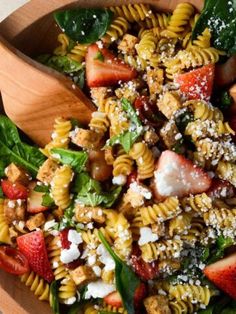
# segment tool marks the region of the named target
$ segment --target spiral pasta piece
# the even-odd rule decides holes
[[[204,213],[203,218],[207,226],[211,226],[219,230],[228,229],[233,231],[236,227],[236,209],[218,208],[220,209],[212,209],[208,212]]]
[[[186,234],[182,234],[181,236],[181,240],[185,243],[192,246],[197,242],[201,240],[202,238],[203,233],[206,228],[203,218],[199,217],[194,217],[191,222],[190,228],[188,230]]]
[[[185,26],[189,23],[190,19],[194,12],[194,8],[191,4],[187,3],[181,3],[177,5],[170,18],[168,25],[166,29],[162,31],[161,35],[164,37],[176,38],[180,36],[183,32],[185,30]]]
[[[164,202],[157,204],[155,204],[151,206],[140,208],[140,212],[142,219],[144,225],[147,225],[158,222],[162,222],[177,216],[181,211],[181,209],[179,206],[179,201],[177,197],[168,197]]]
[[[37,274],[32,271],[30,271],[20,276],[20,278],[21,282],[25,283],[26,286],[30,287],[30,290],[42,301],[49,301],[50,288],[48,283],[42,278],[40,278]]]
[[[110,125],[110,123],[107,114],[102,112],[96,111],[92,113],[92,117],[89,124],[90,129],[98,133],[102,136],[105,134],[108,129]]]
[[[156,49],[157,39],[156,35],[154,34],[152,30],[148,30],[150,31],[145,31],[145,32],[142,36],[141,40],[140,41],[136,46],[136,50],[138,55],[141,59],[148,60],[151,58]]]
[[[76,285],[74,281],[68,273],[67,276],[64,278],[62,280],[59,287],[58,292],[59,302],[65,304],[67,304],[68,300],[71,300],[68,302],[73,303],[76,301],[76,297],[77,289]]]
[[[228,181],[236,187],[236,165],[233,163],[220,161],[218,164],[216,171],[220,178]]]
[[[84,309],[84,314],[97,314],[99,313],[98,306],[96,306],[92,304],[87,304]]]
[[[129,55],[125,54],[127,55],[124,55],[124,61],[132,67],[136,69],[138,71],[143,71],[146,69],[148,62],[147,64],[147,60],[144,59],[139,57],[140,56],[135,56]],[[150,61],[152,58],[151,56]]]
[[[198,303],[199,305],[202,304],[206,306],[208,305],[212,294],[211,295],[211,290],[206,286],[199,286],[186,284],[180,285],[181,284],[177,285],[170,285],[169,290],[169,294],[170,298],[173,298],[179,301],[183,300],[184,301],[190,302],[194,304]]]
[[[119,155],[115,160],[113,164],[113,176],[117,176],[122,175],[128,176],[131,172],[133,167],[133,161],[132,159],[127,153],[123,152],[123,154]]]
[[[106,33],[102,38],[102,41],[108,44],[120,38],[126,33],[129,28],[129,24],[127,20],[123,17],[118,17],[116,18],[115,18],[109,27]]]
[[[107,312],[117,314],[128,314],[128,312],[122,307],[116,308],[118,307],[114,307],[110,305],[108,305],[104,303],[104,306],[102,306],[102,311],[106,311]]]
[[[182,240],[173,239],[169,240],[163,240],[158,242],[150,243],[145,244],[141,246],[140,247],[142,254],[142,258],[147,262],[153,262],[151,261],[157,260],[161,261],[167,259],[173,259],[173,258],[177,259],[180,257],[180,253],[182,249],[183,245],[183,244]]]
[[[195,312],[196,306],[190,302],[188,302],[180,300],[173,300],[169,302],[170,310],[171,308],[171,313],[176,314],[190,314]]]
[[[211,44],[210,42],[211,40],[211,34],[209,29],[207,27],[202,33],[202,34],[197,37],[198,38],[194,40],[193,43],[194,46],[197,46],[201,48],[210,48]]]
[[[101,274],[101,278],[103,281],[104,282],[109,284],[113,284],[115,279],[115,275],[114,270],[110,270],[102,269]]]
[[[87,53],[88,47],[90,45],[86,44],[79,44],[77,43],[70,51],[67,55],[67,56],[76,61],[80,63],[82,63],[84,61],[86,53]]]
[[[173,218],[169,221],[168,232],[170,237],[172,237],[175,235],[180,235],[187,232],[187,231],[191,226],[192,214],[190,213],[183,213]]]
[[[145,143],[140,142],[134,144],[129,153],[130,156],[136,161],[138,174],[138,178],[142,180],[152,177],[154,172],[154,158],[152,152]]]
[[[184,102],[183,107],[189,107],[193,112],[194,116],[194,120],[200,119],[202,121],[209,120],[219,123],[219,121],[223,121],[224,117],[223,114],[218,108],[214,107],[206,102],[202,100],[192,100]]]
[[[199,214],[201,214],[208,211],[213,208],[211,199],[206,193],[202,193],[200,194],[192,195],[188,197],[186,197],[181,200],[181,204],[185,210],[192,210],[198,213]]]
[[[66,165],[62,166],[56,170],[55,174],[52,180],[51,187],[51,193],[55,203],[58,206],[62,209],[66,209],[70,204],[71,203],[71,199],[69,190],[69,186],[73,178],[73,172],[70,166]]]
[[[4,214],[3,200],[1,198],[0,200],[0,242],[8,244],[11,244],[10,232],[9,231],[9,226]]]
[[[150,15],[150,9],[149,5],[143,4],[129,4],[127,5],[126,5],[110,7],[109,8],[114,14],[117,17],[122,17],[130,22],[130,23],[142,21],[143,20]]]
[[[167,28],[170,18],[170,14],[164,13],[158,13],[154,12],[148,16],[142,23],[141,25],[145,28],[151,28],[158,27],[162,29],[163,29]]]
[[[40,150],[48,157],[51,155],[50,150],[53,148],[68,148],[69,140],[70,142],[69,134],[71,130],[72,126],[70,120],[67,120],[61,117],[59,117],[55,119],[54,128],[54,130],[52,134],[52,140],[45,146],[46,147]]]
[[[67,54],[70,41],[68,36],[64,33],[60,33],[57,38],[57,40],[60,44],[61,45],[57,47],[54,51],[54,53],[55,55],[64,56]]]

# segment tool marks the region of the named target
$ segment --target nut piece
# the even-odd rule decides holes
[[[30,231],[34,230],[39,227],[43,225],[45,222],[45,218],[43,213],[37,213],[39,214],[35,214],[35,215],[30,217],[26,222],[26,226]]]
[[[180,134],[178,129],[176,125],[174,120],[170,120],[164,124],[160,131],[160,136],[161,136],[163,141],[167,147],[167,148],[171,149],[177,144],[179,139],[177,134]]]
[[[153,145],[157,143],[159,139],[159,138],[156,132],[154,132],[156,131],[151,129],[147,131],[144,134],[144,141],[149,145]]]
[[[72,142],[77,145],[83,148],[88,149],[95,149],[100,148],[102,144],[101,141],[101,134],[91,130],[81,129],[81,127],[72,139]]]
[[[19,221],[20,220],[24,220],[25,218],[26,207],[26,203],[24,201],[20,200],[13,200],[5,199],[4,202],[3,207],[4,215],[8,223],[12,223],[15,220]]]
[[[28,185],[30,176],[29,175],[25,170],[18,166],[13,163],[12,163],[6,168],[5,173],[9,181],[10,181],[13,183],[19,182],[20,183],[24,185]]]
[[[95,87],[90,89],[91,97],[93,101],[98,107],[102,104],[105,99],[111,95],[111,89],[110,89],[106,87]]]
[[[84,265],[83,266],[79,266],[75,269],[71,271],[70,270],[70,274],[76,285],[82,285],[86,284],[96,279],[96,276],[91,267]]]
[[[136,53],[135,46],[138,42],[139,40],[138,38],[134,36],[129,34],[125,34],[122,39],[118,46],[118,50],[120,50],[123,54],[134,55]]]
[[[159,68],[155,69],[148,69],[147,72],[147,82],[149,89],[150,94],[157,94],[161,93],[164,79],[164,73],[163,69],[158,69]]]
[[[58,166],[57,162],[51,159],[47,159],[42,165],[39,169],[37,176],[37,179],[44,183],[46,183],[50,184],[50,183],[52,180],[56,171],[59,166]]]
[[[95,207],[83,206],[79,204],[77,204],[75,208],[75,217],[77,222],[84,223],[88,223],[92,221],[95,221],[99,223],[104,223],[105,221],[105,217],[101,208],[99,207]]]
[[[180,96],[179,96],[177,92],[166,92],[163,97],[160,101],[158,101],[157,105],[160,111],[169,119],[170,119],[175,112],[179,109],[181,108]]]
[[[171,311],[168,304],[168,298],[164,296],[154,295],[156,296],[151,296],[145,299],[144,302],[145,307],[147,312],[147,314],[171,314]]]

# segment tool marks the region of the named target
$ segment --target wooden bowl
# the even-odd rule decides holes
[[[79,6],[84,7],[105,6],[126,4],[128,2],[124,0],[79,0],[75,1],[69,0],[52,0],[48,1],[42,0],[32,0],[19,9],[0,24],[0,34],[15,47],[27,55],[33,57],[41,53],[49,52],[55,47],[56,41],[56,36],[59,31],[55,24],[51,13],[56,10],[68,6]],[[48,304],[37,300],[37,298],[16,276],[12,276],[0,270],[0,310],[5,314],[16,314],[37,313],[50,314],[52,312]],[[130,1],[130,3],[148,3],[155,7],[164,11],[172,11],[178,3],[185,2],[191,3],[199,10],[203,7],[203,0],[148,0],[139,1],[137,0]]]

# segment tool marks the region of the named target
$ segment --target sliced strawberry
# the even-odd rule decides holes
[[[230,183],[228,181],[222,180],[218,178],[213,178],[212,181],[211,185],[207,192],[206,192],[208,196],[214,199],[215,198],[229,198],[234,196],[235,190],[234,186]]]
[[[32,270],[45,279],[46,281],[51,282],[54,280],[54,276],[49,262],[43,233],[40,229],[39,231],[36,231],[17,237],[17,242],[19,249],[26,257]]]
[[[28,196],[28,189],[23,185],[17,182],[15,183],[11,182],[8,180],[2,180],[1,183],[2,190],[5,196],[11,200],[22,199],[26,199]]]
[[[116,84],[120,81],[128,81],[134,79],[137,75],[136,70],[132,68],[121,60],[115,57],[108,49],[104,48],[99,48],[96,43],[89,46],[88,51],[86,55],[86,75],[87,83],[89,87],[95,87],[110,86]]]
[[[36,182],[31,182],[29,186],[29,195],[27,201],[27,211],[30,213],[37,213],[45,211],[49,208],[47,207],[42,205],[44,193],[35,191],[34,189],[36,185]]]
[[[138,175],[136,170],[134,170],[134,172],[133,170],[127,178],[127,183],[126,183],[129,188],[130,184],[135,182],[139,183],[141,181],[138,179]]]
[[[158,264],[159,263],[155,262],[148,263],[143,260],[141,256],[141,252],[138,246],[132,250],[131,259],[131,264],[136,274],[144,281],[151,280],[157,277],[159,273],[158,268]]]
[[[214,64],[210,64],[202,67],[198,69],[182,74],[178,75],[174,81],[180,85],[180,91],[189,99],[202,99],[208,101],[211,97],[214,79],[214,72],[215,68]]]
[[[120,295],[119,292],[115,291],[113,292],[112,292],[105,297],[104,300],[105,303],[112,306],[113,307],[118,308],[122,306],[122,300]]]
[[[233,298],[236,299],[236,253],[207,266],[203,271],[206,277],[211,281],[219,288],[228,294]]]
[[[187,159],[183,156],[169,150],[165,150],[161,155],[157,162],[156,169],[154,173],[154,180],[152,186],[154,194],[157,199],[163,199],[170,196],[175,196],[182,197],[186,196],[190,194],[196,194],[201,193],[206,191],[210,188],[211,184],[211,179],[208,174],[204,172],[202,168],[195,166],[191,161]]]
[[[147,286],[143,283],[141,283],[138,287],[135,292],[134,299],[134,303],[135,307],[139,307],[143,300],[147,295],[148,291],[147,290]]]

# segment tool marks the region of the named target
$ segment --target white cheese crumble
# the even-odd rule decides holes
[[[87,286],[87,290],[85,294],[85,299],[96,298],[103,298],[112,292],[116,290],[115,285],[111,284],[104,283],[102,280],[97,280],[99,281],[89,283]]]
[[[44,225],[44,231],[47,231],[51,229],[56,225],[58,224],[56,223],[55,219],[47,221]]]
[[[141,228],[140,229],[140,237],[138,243],[140,246],[146,244],[150,242],[154,242],[158,240],[158,235],[152,232],[152,229],[148,227],[143,227]]]
[[[152,198],[152,194],[150,190],[144,186],[143,186],[139,184],[136,181],[130,184],[130,189],[136,193],[140,194],[141,195],[146,199],[150,199]]]
[[[119,186],[125,185],[127,181],[127,177],[124,175],[120,175],[113,177],[112,182],[114,185],[121,185]]]
[[[110,255],[107,251],[103,244],[100,244],[97,249],[97,253],[99,256],[99,261],[105,265],[104,270],[114,270],[115,268],[115,263],[113,259],[112,259]]]
[[[76,231],[77,230],[69,230],[68,235],[68,241],[69,241],[74,244],[78,244],[77,245],[83,242],[81,235],[81,233]]]
[[[64,301],[65,304],[70,305],[75,303],[76,301],[76,297],[74,296],[70,298],[69,298]]]
[[[69,263],[75,260],[80,256],[80,252],[77,245],[78,244],[72,243],[69,249],[65,249],[61,250],[60,260],[65,264]]]

